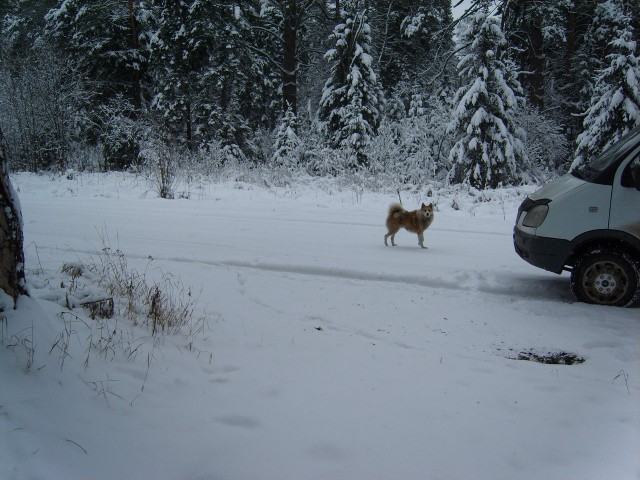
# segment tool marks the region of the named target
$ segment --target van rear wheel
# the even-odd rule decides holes
[[[605,248],[591,250],[579,258],[574,266],[571,275],[571,289],[578,300],[588,303],[615,306],[629,306],[637,299],[640,275],[637,262],[627,253]]]

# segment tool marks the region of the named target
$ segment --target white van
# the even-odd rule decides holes
[[[569,173],[551,182],[528,197],[519,207],[514,233],[515,251],[530,264],[558,274],[564,270],[571,271],[571,289],[578,300],[602,305],[629,306],[640,301],[640,128],[638,126],[597,157],[580,165]]]

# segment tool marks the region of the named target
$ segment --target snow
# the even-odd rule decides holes
[[[452,14],[454,19],[458,19],[465,13],[468,8],[472,6],[470,0],[453,0],[452,3]]]
[[[640,323],[637,309],[605,308],[576,303],[569,292],[567,275],[557,276],[527,265],[513,252],[511,234],[518,204],[532,188],[514,188],[465,194],[459,189],[401,193],[407,209],[432,200],[438,206],[434,223],[425,234],[426,251],[418,247],[416,235],[401,230],[395,248],[383,245],[385,211],[398,196],[339,187],[327,181],[299,181],[278,190],[235,181],[183,185],[190,199],[160,200],[140,178],[123,174],[77,174],[71,179],[20,173],[12,177],[23,208],[28,283],[32,296],[19,298],[17,310],[4,312],[0,327],[0,479],[112,479],[116,478],[195,479],[493,479],[638,479],[640,472],[640,381]],[[175,334],[151,338],[148,331],[120,317],[101,324],[78,309],[69,311],[57,301],[70,279],[60,271],[63,263],[78,267],[100,252],[105,243],[122,251],[131,267],[152,275],[170,274],[198,292],[198,309],[207,311],[207,330],[188,339]],[[577,365],[549,365],[511,359],[524,351],[576,353],[587,360]],[[102,355],[87,352],[88,338],[99,334],[98,325],[129,332]]]
[[[0,290],[0,311],[9,310],[9,309],[13,309],[15,305],[13,298],[2,290]]]

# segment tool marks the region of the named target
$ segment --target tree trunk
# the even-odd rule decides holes
[[[2,133],[0,129],[0,287],[13,301],[14,306],[18,295],[26,293],[25,286],[22,220],[17,195],[13,189],[9,179],[7,161],[5,153]],[[0,295],[0,312],[7,307],[6,303]]]
[[[576,50],[577,34],[576,5],[575,6],[575,0],[567,10],[566,15],[566,41],[565,64],[564,71],[565,75],[571,75],[574,58]]]
[[[129,16],[131,33],[130,40],[131,48],[136,51],[139,49],[138,34],[138,27],[134,9],[134,0],[128,0]],[[132,96],[135,107],[139,109],[142,104],[141,74],[139,69],[134,69],[132,76],[132,80],[133,84],[132,89]]]
[[[530,43],[530,52],[529,54],[530,68],[529,86],[530,84],[529,98],[531,104],[541,110],[544,108],[544,69],[545,65],[543,52],[544,42],[542,27],[542,19],[539,14],[536,14],[528,26],[528,36]]]
[[[282,71],[282,82],[283,110],[286,111],[290,107],[295,115],[297,112],[297,72],[298,68],[296,40],[298,25],[297,0],[286,0],[283,9],[283,48]]]

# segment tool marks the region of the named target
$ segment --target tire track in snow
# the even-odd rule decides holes
[[[547,300],[571,301],[566,280],[560,277],[546,280],[541,284],[539,278],[500,274],[496,272],[489,275],[481,272],[452,272],[451,279],[445,279],[441,277],[434,277],[410,275],[397,275],[360,271],[336,267],[323,267],[299,265],[228,260],[222,261],[207,261],[179,258],[173,258],[163,259],[171,262],[203,264],[218,267],[255,270],[267,272],[322,277],[356,281],[379,282],[406,285],[436,289],[440,288],[464,292],[474,292],[531,299],[536,298]],[[499,277],[503,280],[496,281]]]
[[[330,266],[319,266],[232,260],[207,260],[179,257],[152,256],[154,260],[187,264],[197,264],[220,268],[244,269],[267,272],[329,278],[354,281],[379,282],[435,289],[444,289],[454,291],[516,297],[520,299],[540,299],[565,302],[569,302],[573,299],[568,293],[568,285],[566,279],[561,277],[551,278],[541,278],[537,276],[518,275],[498,271],[452,270],[447,277],[422,275],[396,275],[380,272],[374,272]],[[82,249],[73,249],[74,254],[100,255],[96,250]],[[125,257],[140,260],[147,260],[150,255],[125,254]],[[194,242],[174,242],[178,243],[196,243]]]

